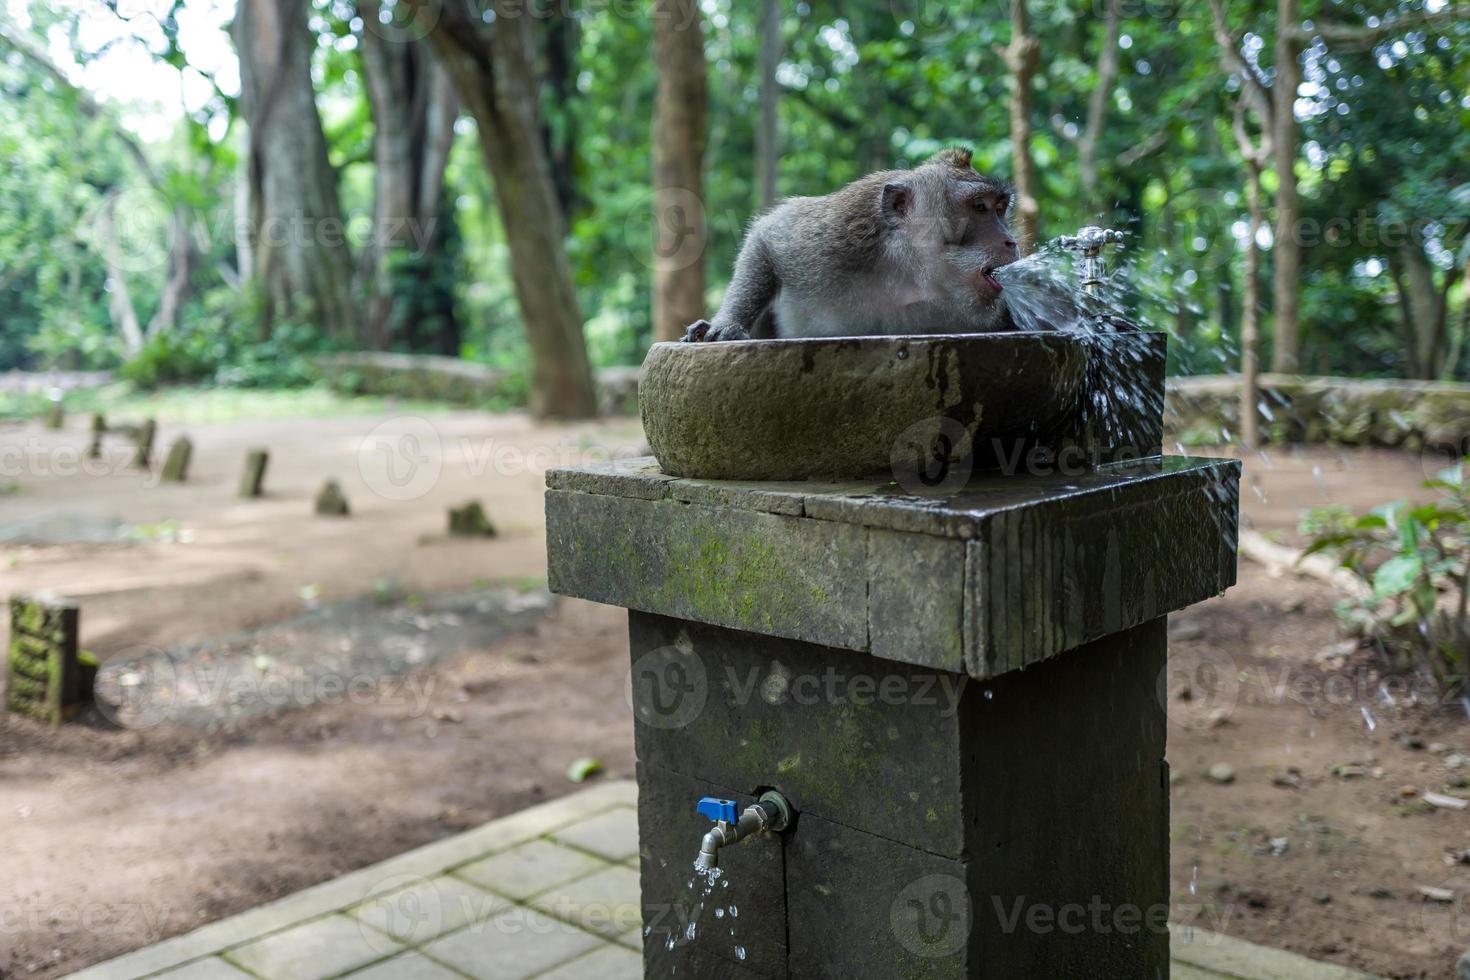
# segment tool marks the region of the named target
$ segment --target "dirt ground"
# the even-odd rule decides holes
[[[158,940],[575,788],[564,775],[572,759],[598,756],[611,776],[632,775],[631,716],[624,702],[626,636],[620,611],[567,599],[526,630],[380,686],[375,697],[286,711],[212,732],[167,725],[123,731],[95,712],[57,731],[0,713],[0,813],[6,844],[0,887],[0,977],[50,977]],[[393,589],[424,594],[534,582],[544,576],[540,490],[545,467],[640,450],[637,422],[547,428],[518,417],[459,413],[423,418],[328,419],[194,425],[191,482],[159,485],[116,458],[83,472],[81,419],[60,434],[29,426],[0,429],[0,593],[49,587],[84,600],[83,645],[109,660],[279,622],[311,606]],[[1469,939],[1455,905],[1424,900],[1421,885],[1470,893],[1470,866],[1446,865],[1445,852],[1470,849],[1470,812],[1423,808],[1406,792],[1459,791],[1458,751],[1470,755],[1470,730],[1461,706],[1413,705],[1395,684],[1319,657],[1339,643],[1327,588],[1243,564],[1238,587],[1171,619],[1172,645],[1181,662],[1225,666],[1225,684],[1187,702],[1172,701],[1173,871],[1176,918],[1393,977],[1441,977]],[[1247,523],[1289,538],[1302,507],[1333,502],[1365,507],[1408,494],[1441,462],[1390,452],[1276,451],[1248,460]],[[493,541],[445,541],[444,507],[479,497],[503,533]],[[245,450],[258,444],[272,449],[266,500],[245,502],[234,495]],[[346,520],[314,517],[310,499],[328,476],[340,479],[354,511]],[[1204,772],[1222,762],[1234,768],[1233,782],[1215,783]],[[179,434],[161,419],[160,452]],[[1345,677],[1361,690],[1336,691]]]

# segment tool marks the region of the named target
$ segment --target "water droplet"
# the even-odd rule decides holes
[[[1366,706],[1360,706],[1360,711],[1363,717],[1369,732],[1373,732],[1376,728],[1376,722]]]
[[[742,961],[746,959],[746,952],[743,946],[736,946],[735,951],[737,958]]]
[[[1189,883],[1189,892],[1192,897],[1197,894],[1198,871],[1198,867],[1196,864],[1192,869],[1190,882]]]
[[[725,909],[716,909],[715,914],[717,918],[723,918],[725,914]]]

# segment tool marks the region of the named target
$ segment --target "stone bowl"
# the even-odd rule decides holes
[[[654,344],[644,363],[638,392],[645,433],[664,473],[680,477],[744,480],[836,479],[863,477],[890,471],[917,453],[946,451],[951,459],[963,449],[1035,444],[1066,428],[1082,401],[1088,357],[1084,343],[1073,337],[1054,333],[992,333],[932,336],[889,336]]]

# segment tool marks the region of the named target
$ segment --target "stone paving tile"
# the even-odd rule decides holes
[[[415,946],[471,923],[482,923],[510,906],[509,900],[481,889],[459,878],[443,875],[431,879],[400,875],[384,879],[381,891],[348,912],[403,945]]]
[[[397,874],[435,875],[481,856],[541,836],[615,806],[636,806],[636,786],[632,780],[612,780],[495,820],[481,826],[334,879],[179,936],[80,971],[71,980],[134,980],[214,953],[300,922],[357,904],[386,876]]]
[[[532,900],[531,904],[559,919],[612,938],[636,929],[641,925],[641,909],[638,873],[624,866],[611,866],[587,876],[555,887]]]
[[[385,936],[343,915],[338,914],[310,921],[261,938],[226,952],[228,958],[245,969],[269,980],[323,980],[379,959],[401,947]]]
[[[602,945],[603,940],[574,926],[559,922],[531,909],[516,907],[481,924],[472,925],[434,941],[423,948],[422,952],[479,980],[525,980]]]
[[[343,980],[463,980],[463,975],[440,964],[416,952],[409,952],[347,975]]]
[[[554,839],[602,856],[612,862],[624,861],[638,854],[637,814],[635,809],[619,807],[561,829],[552,835]]]
[[[543,840],[535,840],[456,870],[455,874],[473,883],[519,900],[523,900],[557,885],[606,866],[603,862],[586,854]]]
[[[177,967],[156,975],[150,980],[252,980],[252,976],[216,956]]]
[[[605,946],[537,977],[536,980],[642,980],[643,975],[641,955],[615,946]]]

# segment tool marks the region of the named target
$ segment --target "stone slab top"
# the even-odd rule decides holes
[[[1015,670],[1218,594],[1235,582],[1240,463],[1230,460],[1178,457],[1155,457],[1076,473],[1021,476],[973,474],[956,489],[918,492],[881,478],[849,482],[739,482],[673,478],[650,457],[548,472],[546,502],[548,573],[552,592],[649,613],[832,647],[984,679]]]
[[[1165,456],[1105,464],[1097,468],[1060,473],[1040,466],[1035,474],[974,473],[957,490],[937,489],[918,492],[882,477],[851,481],[734,481],[679,478],[663,474],[655,457],[647,456],[547,471],[547,489],[651,501],[663,500],[830,521],[880,529],[962,539],[974,538],[986,521],[1009,511],[1095,501],[1098,494],[1123,504],[1122,495],[1151,494],[1155,481],[1199,480],[1199,485],[1220,484],[1222,504],[1233,503],[1233,485],[1240,475],[1240,461],[1213,457]]]

